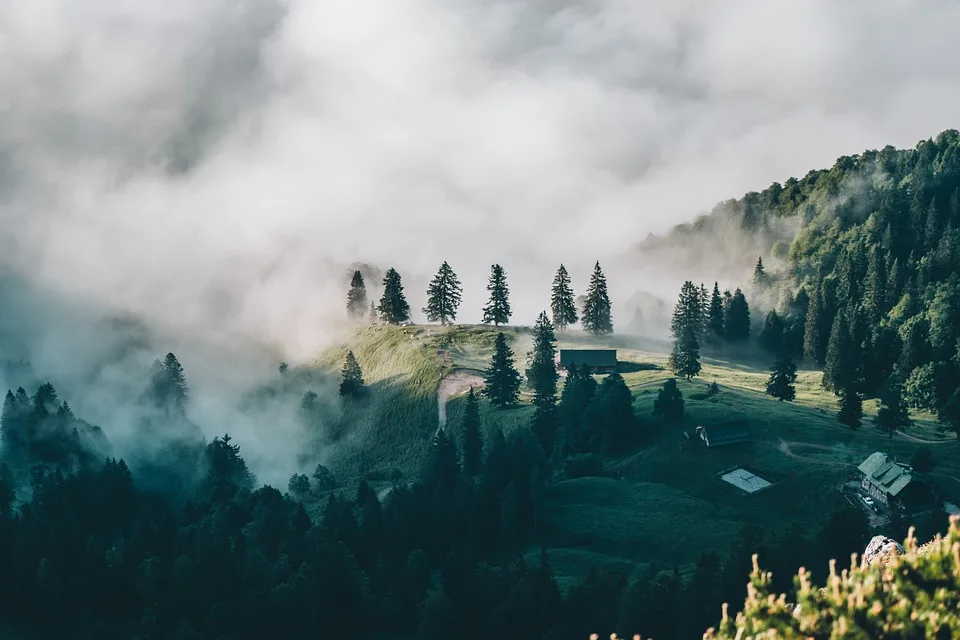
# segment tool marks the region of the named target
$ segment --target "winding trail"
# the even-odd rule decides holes
[[[483,372],[475,369],[460,368],[452,371],[441,379],[437,393],[438,415],[438,430],[444,428],[446,424],[446,406],[449,398],[466,393],[473,387],[478,389],[484,386]]]

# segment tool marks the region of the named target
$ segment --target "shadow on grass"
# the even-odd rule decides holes
[[[617,373],[634,373],[644,371],[663,371],[665,367],[651,363],[635,362],[621,361],[617,363]]]

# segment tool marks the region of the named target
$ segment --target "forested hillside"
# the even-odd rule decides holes
[[[824,385],[840,394],[855,393],[869,397],[900,393],[912,407],[936,412],[945,423],[960,431],[960,269],[960,133],[952,129],[909,150],[885,149],[839,158],[831,169],[817,171],[718,205],[710,215],[676,228],[668,237],[647,239],[643,249],[655,253],[667,248],[716,260],[719,268],[735,264],[745,277],[759,256],[766,258],[767,272],[754,280],[751,302],[755,310],[769,311],[761,337],[770,350],[806,360],[806,365],[825,368]]]

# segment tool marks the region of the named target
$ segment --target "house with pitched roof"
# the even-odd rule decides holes
[[[910,467],[896,462],[893,458],[882,452],[875,452],[859,465],[858,470],[861,475],[861,487],[873,498],[889,506],[894,506],[901,494],[913,479]]]

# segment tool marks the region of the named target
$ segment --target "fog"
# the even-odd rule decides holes
[[[516,322],[529,325],[548,303],[549,285],[558,263],[567,264],[580,295],[595,259],[606,265],[614,305],[645,289],[669,296],[687,275],[683,263],[642,270],[636,247],[648,233],[662,233],[727,199],[833,163],[835,157],[889,144],[906,147],[955,125],[960,89],[959,5],[948,1],[892,2],[631,2],[627,0],[448,2],[421,0],[324,1],[300,0],[33,0],[0,4],[0,267],[68,310],[30,326],[31,360],[42,360],[44,375],[69,377],[94,357],[109,331],[96,319],[105,314],[130,314],[149,329],[153,358],[177,347],[200,403],[273,373],[277,358],[303,363],[339,334],[349,265],[357,261],[401,270],[416,321],[424,301],[423,285],[442,260],[448,260],[465,284],[460,321],[479,321],[489,266],[499,261],[507,270]],[[627,322],[630,310],[620,304],[613,320]],[[7,295],[0,314],[16,314]]]

